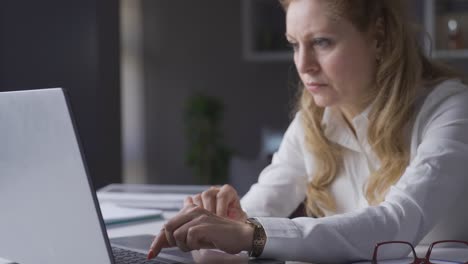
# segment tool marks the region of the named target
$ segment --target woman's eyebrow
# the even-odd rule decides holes
[[[299,37],[302,38],[307,39],[312,37],[313,37],[313,36],[318,34],[321,32],[309,32],[307,33],[302,36]],[[291,39],[296,40],[296,38],[286,32],[285,35],[286,39]]]

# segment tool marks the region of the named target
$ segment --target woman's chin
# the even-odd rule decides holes
[[[329,97],[325,97],[318,95],[313,95],[314,100],[315,104],[319,107],[323,107],[323,108],[332,106],[336,104],[336,101],[334,100],[330,100],[330,98]]]

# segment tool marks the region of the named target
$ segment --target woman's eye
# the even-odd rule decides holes
[[[326,48],[330,47],[332,43],[330,39],[322,38],[317,38],[313,40],[313,44],[315,47],[322,48]]]

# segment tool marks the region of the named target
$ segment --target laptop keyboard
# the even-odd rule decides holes
[[[113,252],[115,261],[116,264],[172,264],[179,263],[174,261],[158,258],[157,258],[150,260],[146,260],[147,256],[144,254],[124,249],[116,247],[112,247]]]

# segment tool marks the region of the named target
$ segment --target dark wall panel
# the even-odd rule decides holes
[[[14,0],[2,1],[0,12],[0,90],[17,90],[53,87],[63,87],[68,90],[91,175],[97,187],[121,180],[120,106],[119,67],[118,1],[94,1],[90,0],[74,1],[47,0],[41,1]]]

